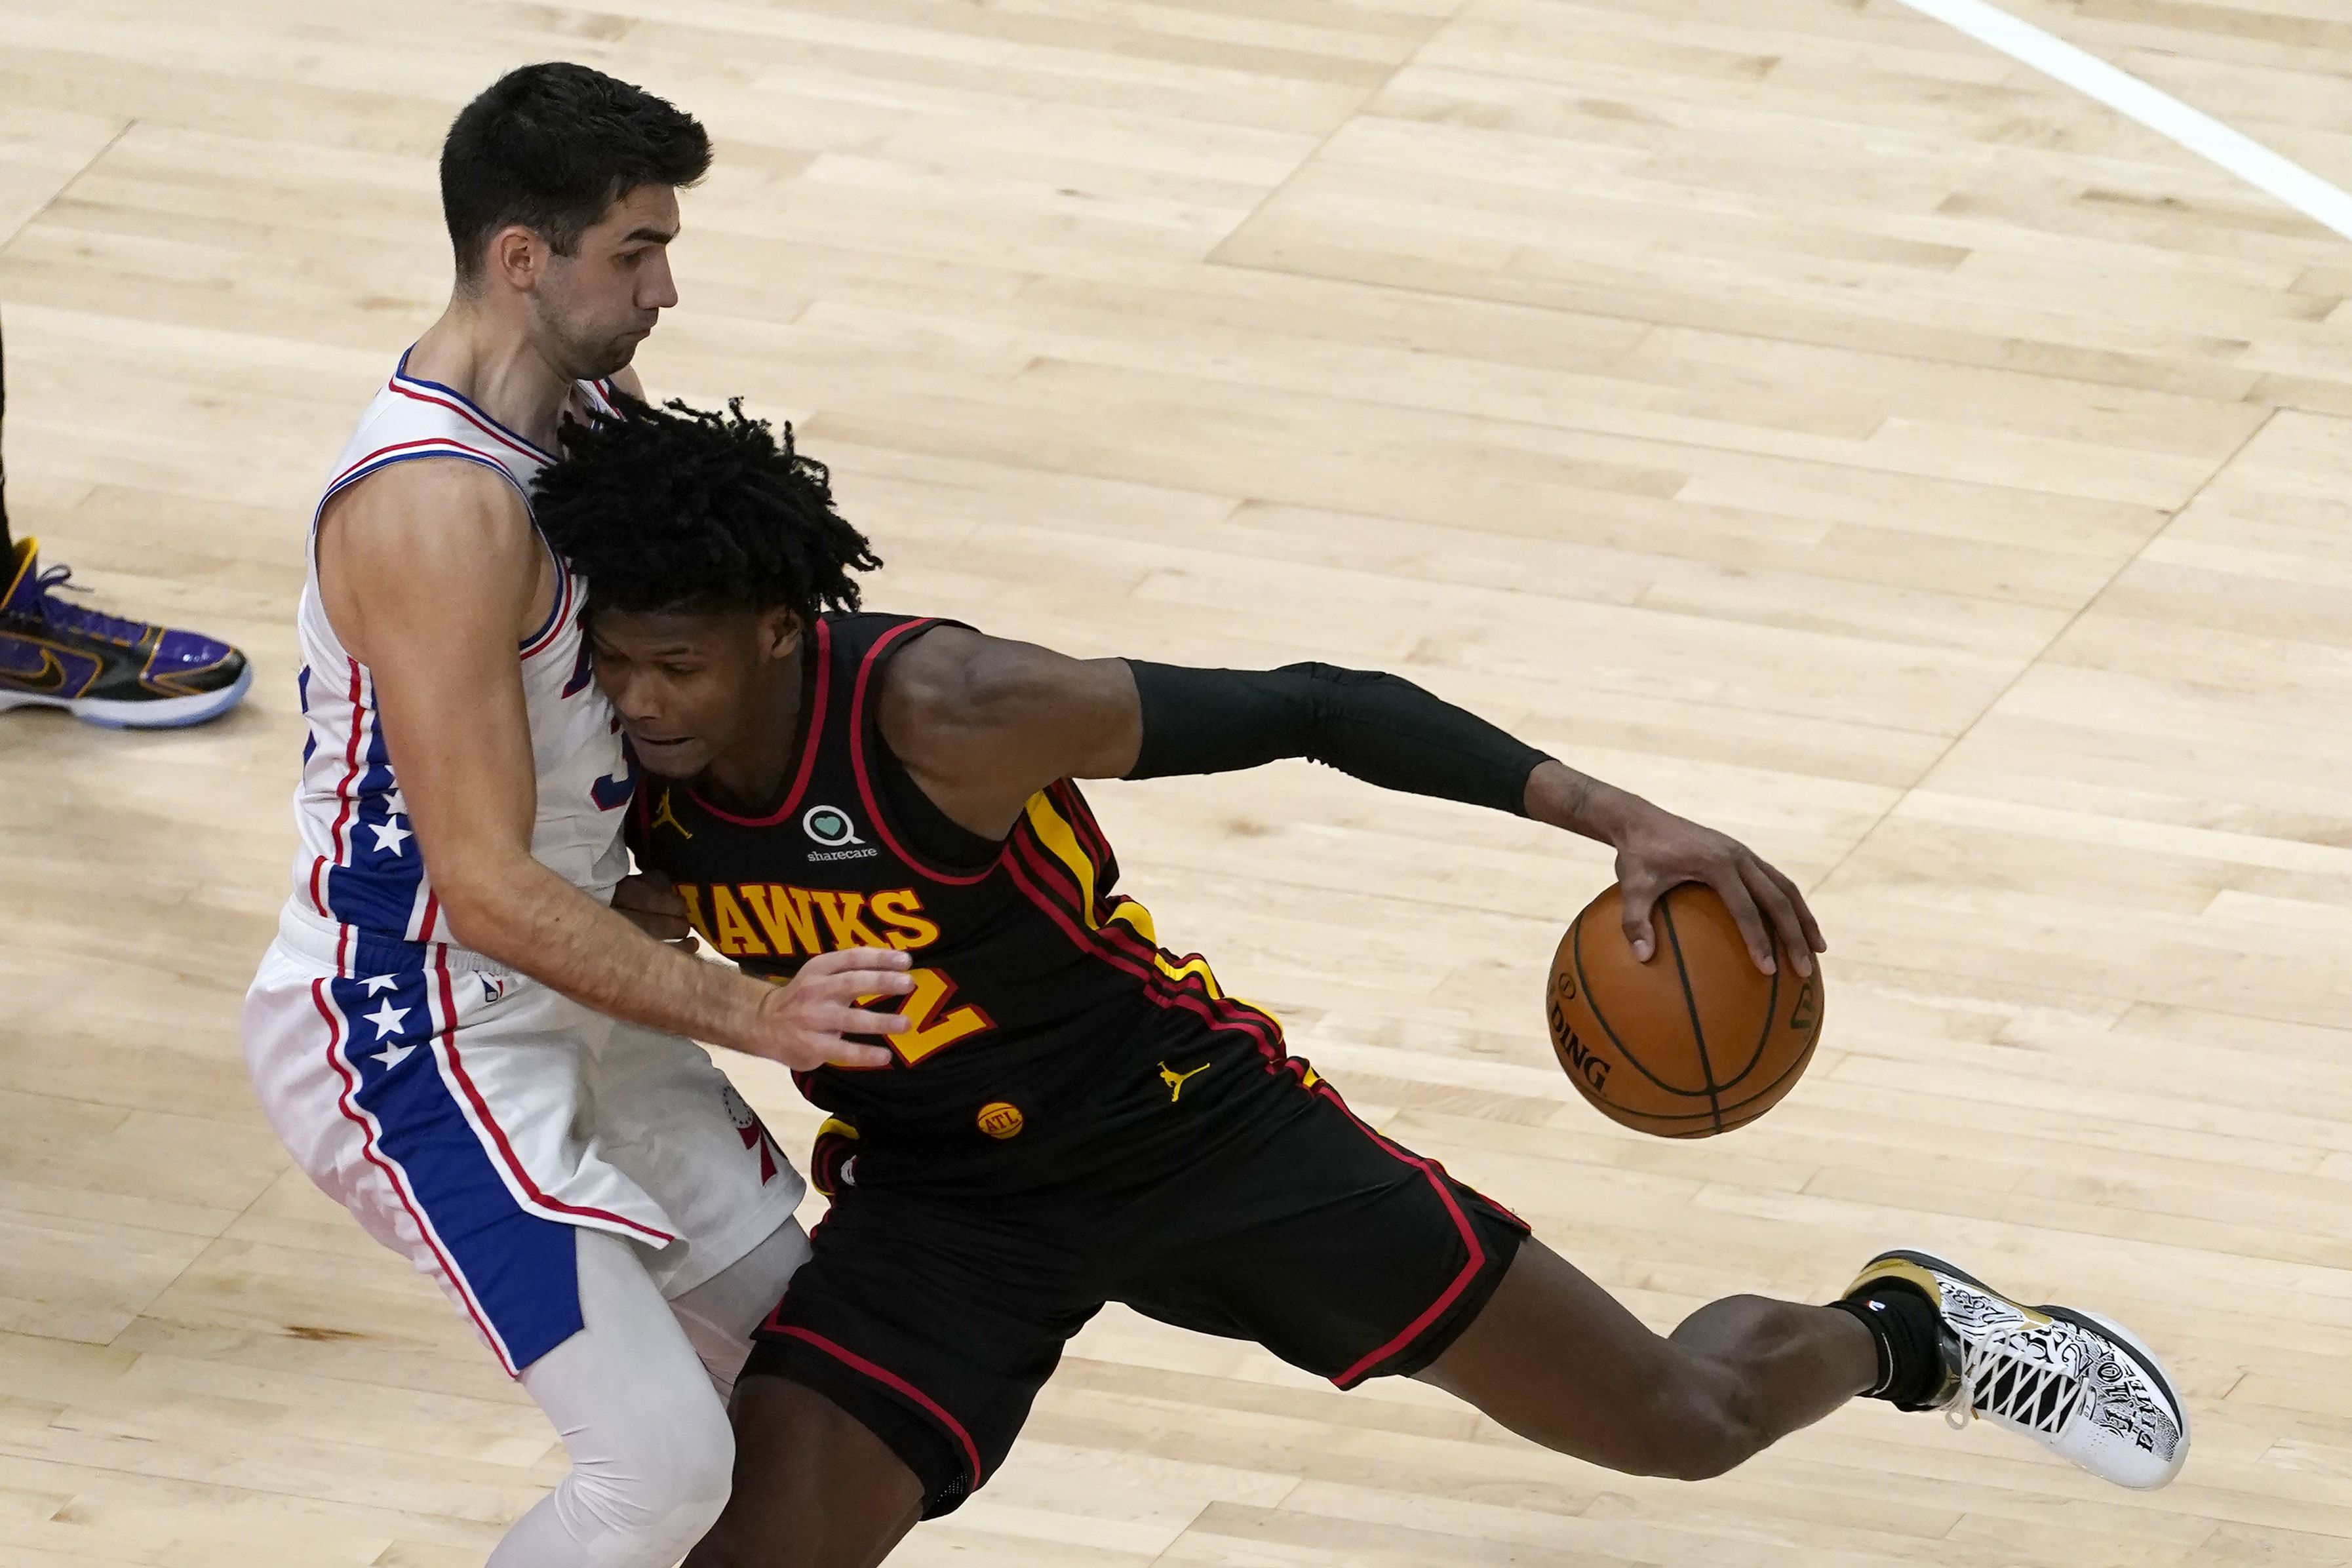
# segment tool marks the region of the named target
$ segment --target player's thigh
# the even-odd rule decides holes
[[[1562,1453],[1632,1474],[1679,1474],[1683,1451],[1710,1440],[1714,1383],[1686,1351],[1652,1331],[1599,1285],[1540,1242],[1526,1240],[1492,1297],[1441,1355],[1414,1375],[1468,1402],[1507,1428]]]
[[[1150,1316],[1199,1331],[1256,1341],[1286,1360],[1347,1387],[1370,1377],[1416,1373],[1443,1351],[1496,1289],[1526,1230],[1522,1222],[1435,1164],[1370,1130],[1321,1080],[1261,1070],[1202,1106],[1204,1153],[1148,1199],[1112,1294]]]
[[[664,1249],[655,1267],[656,1280],[673,1297],[733,1265],[790,1219],[805,1193],[805,1184],[757,1116],[702,1047],[677,1036],[625,1025],[609,1025],[610,1041],[586,1067],[586,1082],[596,1158],[656,1202],[678,1244]]]
[[[1009,1451],[1067,1340],[1101,1304],[1088,1280],[1085,1225],[1054,1201],[1006,1196],[986,1201],[852,1185],[842,1190],[775,1311],[758,1331],[738,1390],[764,1379],[796,1383],[846,1411],[893,1452],[921,1484],[924,1517],[950,1512],[987,1482]]]
[[[810,1258],[811,1247],[798,1220],[785,1220],[759,1245],[717,1275],[671,1300],[670,1307],[723,1397],[730,1395],[751,1348],[752,1335],[775,1309],[794,1273]]]
[[[399,963],[363,942],[352,975],[321,968],[315,952],[296,953],[281,941],[268,954],[246,1001],[243,1027],[247,1064],[265,1112],[301,1169],[377,1239],[439,1283],[511,1375],[572,1335],[581,1327],[572,1217],[525,1195],[511,1147],[478,1132],[486,1112],[461,1095],[454,1064],[504,1054],[504,1017],[492,1028],[493,1048],[478,1049],[479,984],[449,1001],[439,972]],[[539,1186],[552,1188],[553,1174],[541,1172]]]
[[[879,1563],[920,1518],[924,1490],[911,1469],[864,1424],[815,1390],[786,1378],[754,1374],[739,1383],[731,1412],[737,1438],[733,1493],[717,1525],[686,1561],[685,1568],[866,1568]]]

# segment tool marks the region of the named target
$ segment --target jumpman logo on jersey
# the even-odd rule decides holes
[[[660,795],[658,805],[651,819],[649,829],[666,825],[673,828],[684,838],[689,839],[694,836],[674,815],[669,789],[666,785]]]
[[[1182,1088],[1189,1079],[1207,1070],[1213,1063],[1204,1063],[1200,1067],[1181,1074],[1173,1071],[1163,1061],[1160,1066],[1160,1075],[1171,1089],[1171,1100],[1172,1104],[1179,1100]]]

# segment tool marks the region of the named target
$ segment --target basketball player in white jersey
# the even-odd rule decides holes
[[[247,1058],[271,1121],[302,1168],[376,1237],[435,1279],[555,1423],[574,1462],[567,1479],[517,1522],[489,1558],[492,1568],[667,1568],[711,1525],[726,1499],[733,1450],[723,1400],[760,1322],[808,1249],[793,1215],[803,1184],[689,1035],[803,1068],[887,1063],[888,1053],[842,1036],[897,1032],[905,1020],[858,1010],[855,998],[905,994],[905,954],[856,948],[777,988],[661,945],[608,906],[628,859],[619,837],[633,773],[582,645],[579,586],[545,548],[530,515],[530,487],[568,417],[593,417],[659,313],[676,301],[664,247],[678,230],[677,189],[701,177],[710,154],[700,125],[666,102],[585,68],[556,63],[511,72],[457,117],[440,170],[458,279],[449,309],[405,355],[366,411],[319,503],[299,625],[309,741],[295,803],[301,840],[291,897],[245,1007]]]

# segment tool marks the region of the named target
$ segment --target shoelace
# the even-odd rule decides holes
[[[2021,1326],[1982,1342],[1963,1340],[1961,1378],[1953,1404],[1944,1412],[1948,1425],[1958,1431],[1982,1414],[2000,1418],[2045,1436],[2057,1435],[2080,1394],[2079,1380],[2057,1363],[2030,1359],[2006,1348],[2019,1337],[2034,1331]]]
[[[75,605],[57,596],[59,591],[87,595],[90,590],[70,582],[71,569],[62,564],[47,569],[36,581],[37,616],[55,627],[121,644],[134,646],[146,632],[145,625]]]

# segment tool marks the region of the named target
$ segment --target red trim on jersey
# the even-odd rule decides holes
[[[1328,1100],[1386,1153],[1420,1171],[1439,1195],[1468,1249],[1469,1260],[1445,1290],[1391,1342],[1370,1352],[1329,1380],[1337,1386],[1347,1389],[1385,1361],[1405,1350],[1440,1317],[1475,1279],[1486,1262],[1486,1253],[1475,1232],[1438,1171],[1427,1161],[1386,1140],[1362,1121],[1328,1082],[1318,1081],[1308,1091]]]
[[[359,1085],[340,1055],[341,1020],[326,997],[327,981],[314,978],[311,988],[314,1004],[328,1026],[327,1059],[345,1088],[338,1101],[341,1113],[361,1130],[363,1157],[383,1173],[422,1237],[456,1288],[460,1300],[510,1378],[519,1375],[508,1348],[489,1325],[486,1314],[479,1309],[467,1278],[442,1248],[432,1228],[426,1224],[395,1164],[378,1152],[372,1120],[361,1112],[352,1100]]]
[[[1157,969],[1158,961],[1169,961],[1180,967],[1206,962],[1202,955],[1196,953],[1180,956],[1151,944],[1120,922],[1106,919],[1100,929],[1103,940],[1153,967],[1155,983],[1170,990],[1200,996],[1229,1022],[1258,1026],[1272,1032],[1275,1042],[1280,1043],[1280,1024],[1269,1015],[1234,996],[1210,994],[1205,979],[1196,973],[1177,978]],[[1277,1049],[1274,1054],[1278,1057],[1287,1054]]]
[[[557,454],[541,449],[519,432],[502,424],[457,388],[409,374],[407,367],[414,351],[414,343],[400,357],[387,388],[421,401],[440,402],[406,390],[398,384],[403,382],[454,401],[454,411],[507,444],[530,455],[542,464],[557,461]],[[593,414],[601,399],[605,412],[614,411],[610,399],[611,384],[609,379],[600,382],[573,382],[574,394],[584,388],[591,395],[583,401]],[[574,399],[566,397],[567,408]]]
[[[365,721],[362,704],[363,684],[362,666],[347,656],[350,671],[349,702],[351,712],[350,731],[347,742],[347,772],[336,793],[342,805],[331,833],[331,840],[336,848],[336,865],[347,864],[350,845],[345,836],[357,802],[353,789],[360,773],[360,743]]]
[[[975,872],[964,873],[938,869],[912,853],[893,833],[878,802],[865,755],[865,702],[869,679],[883,652],[904,637],[940,625],[935,616],[902,622],[877,637],[864,657],[854,683],[849,711],[849,754],[857,788],[868,819],[887,847],[911,869],[930,879],[946,885],[972,886],[990,878],[1011,852],[1009,842],[1000,856]]]
[[[489,454],[478,452],[451,437],[436,436],[393,444],[373,449],[331,479],[324,491],[322,500],[331,498],[356,473],[389,455],[426,447],[444,447],[497,465],[505,473],[504,466]]]
[[[1087,918],[1104,937],[1148,961],[1163,957],[1182,965],[1204,962],[1199,953],[1180,956],[1148,941],[1115,920],[1118,909],[1137,901],[1109,890],[1106,879],[1113,874],[1114,856],[1107,837],[1073,782],[1066,778],[1048,786],[1046,792],[1096,872],[1095,904]],[[1076,908],[1078,889],[1069,881],[1058,856],[1047,858],[1043,863],[1058,889],[1067,889],[1069,905]],[[1228,1003],[1231,999],[1207,994],[1206,985],[1195,975],[1179,980],[1162,973],[1160,978],[1171,984],[1198,986],[1211,1002]],[[1265,1016],[1244,1005],[1243,1009],[1255,1016]]]
[[[723,821],[742,826],[767,827],[783,822],[797,805],[809,783],[821,745],[831,686],[830,632],[827,623],[821,617],[814,624],[814,647],[812,655],[816,664],[814,690],[810,702],[799,767],[793,784],[781,805],[766,817],[747,817],[717,808],[688,785],[681,785],[698,807]]]
[[[402,383],[407,378],[404,370],[396,371],[386,390],[413,400],[442,407],[459,416],[487,435],[541,466],[556,461],[555,455],[542,450],[518,435],[503,430],[492,418],[463,401],[462,395],[445,388],[448,395],[439,396],[412,390]],[[431,386],[436,384],[419,382],[415,384]],[[404,353],[402,362],[404,368],[407,359]]]
[[[1108,960],[1143,977],[1150,986],[1167,995],[1190,998],[1200,1005],[1191,1008],[1223,1026],[1244,1028],[1256,1036],[1273,1064],[1285,1058],[1279,1023],[1265,1013],[1234,998],[1212,994],[1201,974],[1172,976],[1160,966],[1165,961],[1185,965],[1201,961],[1199,954],[1180,957],[1146,941],[1139,933],[1108,917],[1117,905],[1098,899],[1097,913],[1081,909],[1077,890],[1059,858],[1046,852],[1025,826],[1015,834],[1035,876],[1038,892],[1050,900],[1062,916],[1063,929]]]
[[[1181,1007],[1196,1015],[1214,1028],[1241,1031],[1251,1036],[1272,1071],[1283,1058],[1278,1026],[1261,1015],[1240,1009],[1223,1013],[1203,994],[1171,984],[1150,962],[1139,962],[1115,949],[1109,941],[1087,930],[1024,872],[1019,858],[1009,856],[1002,862],[1017,888],[1062,929],[1074,943],[1143,982],[1146,997],[1162,1007]],[[1024,856],[1042,858],[1043,852],[1024,842],[1020,846]]]
[[[323,898],[323,873],[331,866],[341,867],[349,854],[344,834],[356,805],[352,789],[360,772],[359,748],[362,720],[361,666],[346,656],[351,673],[349,701],[351,710],[346,752],[347,772],[335,792],[341,805],[331,829],[331,844],[335,852],[332,863],[320,857],[314,865],[311,879],[313,902],[321,917],[333,918]]]
[[[539,536],[559,576],[559,594],[546,624],[532,638],[526,639],[518,657],[527,659],[545,650],[562,633],[574,597],[572,574],[542,537]]]
[[[445,952],[436,954],[433,963],[442,1005],[444,1026],[440,1040],[447,1065],[472,1106],[481,1126],[488,1130],[505,1165],[532,1204],[556,1212],[619,1225],[666,1245],[675,1239],[672,1235],[605,1210],[572,1205],[550,1196],[539,1187],[515,1154],[504,1132],[492,1115],[487,1102],[464,1068],[457,1045],[457,1012],[451,977]]]
[[[427,887],[425,911],[419,927],[418,937],[419,942],[434,942],[433,932],[440,913],[436,894]]]
[[[1208,1020],[1214,1028],[1245,1033],[1256,1043],[1267,1072],[1278,1072],[1289,1058],[1279,1024],[1265,1015],[1229,998],[1211,997],[1192,982],[1173,982],[1155,971],[1148,982],[1153,999],[1164,1005],[1181,1005]]]
[[[1094,871],[1093,906],[1087,912],[1091,923],[1103,926],[1122,898],[1108,891],[1105,879],[1111,874],[1112,857],[1106,837],[1079,806],[1075,790],[1066,778],[1047,786],[1045,793],[1054,809],[1072,833],[1074,842]],[[1081,889],[1070,880],[1059,856],[1048,859],[1060,887],[1066,888],[1075,908]]]
[[[1048,786],[1047,792],[1061,808],[1062,814],[1099,870],[1107,867],[1114,857],[1106,835],[1073,780],[1064,778]]]
[[[948,1428],[961,1447],[971,1468],[972,1489],[977,1489],[985,1477],[976,1446],[964,1426],[941,1405],[903,1378],[812,1331],[794,1325],[779,1325],[771,1321],[769,1331],[803,1341],[909,1399]]]

